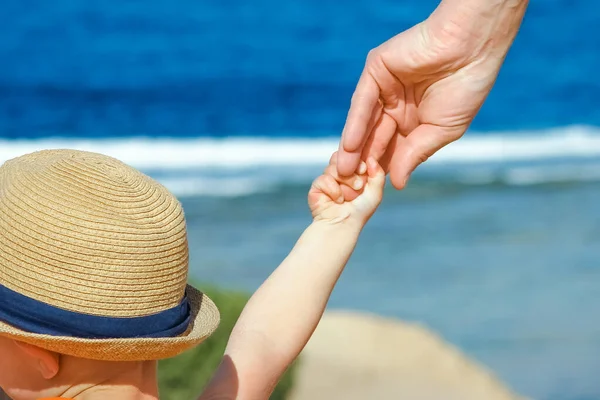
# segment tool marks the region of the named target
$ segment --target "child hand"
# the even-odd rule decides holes
[[[361,227],[365,224],[375,211],[382,199],[385,182],[385,173],[375,159],[369,158],[366,164],[366,184],[361,194],[352,201],[345,201],[341,185],[345,185],[358,191],[362,188],[364,176],[356,175],[349,177],[340,178],[337,173],[337,169],[334,161],[325,169],[324,173],[314,181],[308,195],[308,203],[315,221],[327,221],[333,223],[340,223],[344,221],[357,222]],[[359,187],[355,186],[356,181],[360,181]],[[333,156],[332,160],[337,159]]]

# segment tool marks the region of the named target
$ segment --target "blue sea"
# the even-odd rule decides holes
[[[160,180],[182,199],[189,222],[193,279],[254,291],[285,256],[310,220],[305,198],[311,180],[321,171],[337,144],[352,93],[369,49],[427,17],[438,2],[431,0],[359,0],[343,3],[337,0],[213,0],[197,1],[3,0],[0,19],[0,162],[37,149],[67,147],[96,151],[115,156]],[[406,191],[387,190],[383,204],[368,226],[331,300],[331,307],[363,310],[423,323],[483,363],[519,393],[541,400],[587,400],[600,398],[600,80],[600,35],[598,29],[599,2],[591,0],[533,0],[521,30],[489,98],[466,136],[437,154],[418,170]]]

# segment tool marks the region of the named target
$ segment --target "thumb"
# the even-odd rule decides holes
[[[397,140],[395,149],[391,158],[389,169],[391,183],[397,190],[404,189],[411,175],[416,168],[443,147],[459,138],[464,131],[449,131],[446,129],[435,125],[423,124],[413,130],[410,134],[405,137],[401,137]]]
[[[369,192],[369,195],[379,200],[380,201],[383,196],[383,192],[385,184],[386,175],[383,169],[377,161],[373,157],[369,157],[367,161],[367,173],[368,175],[367,184],[364,190]]]

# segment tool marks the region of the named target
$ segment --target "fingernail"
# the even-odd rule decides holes
[[[338,203],[342,203],[344,202],[344,198],[343,195],[341,195],[337,198],[336,202]]]
[[[366,173],[367,169],[367,166],[365,162],[361,162],[359,166],[358,171],[359,174],[363,174]]]
[[[352,186],[354,190],[359,190],[363,187],[363,183],[362,179],[358,178],[357,177]]]

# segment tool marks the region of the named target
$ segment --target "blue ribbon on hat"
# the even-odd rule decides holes
[[[187,294],[177,306],[158,313],[146,316],[129,318],[107,317],[84,314],[61,309],[23,295],[0,284],[0,320],[16,328],[30,333],[64,337],[73,337],[85,339],[163,338],[179,336],[186,331],[191,321],[191,310]]]

